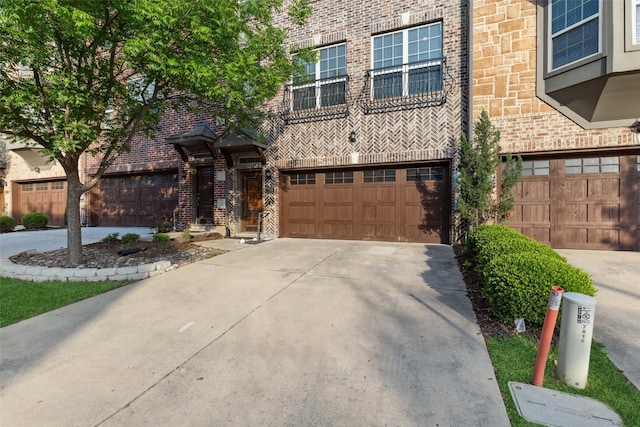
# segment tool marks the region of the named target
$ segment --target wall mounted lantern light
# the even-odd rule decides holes
[[[272,177],[272,175],[271,170],[267,169],[265,171],[265,178],[266,180],[270,180]]]
[[[354,143],[356,140],[356,133],[355,131],[351,131],[348,137],[349,142]]]

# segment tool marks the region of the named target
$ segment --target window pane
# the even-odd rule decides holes
[[[600,159],[598,158],[584,158],[583,161],[583,165],[599,165],[600,163]]]
[[[639,3],[636,7],[635,14],[636,25],[635,26],[635,43],[636,43],[640,44],[640,5]]]
[[[619,163],[619,157],[615,156],[616,157],[604,157],[600,159],[600,163],[604,165],[618,165]]]
[[[582,160],[580,159],[568,159],[565,161],[565,165],[568,166],[581,166],[582,164]]]
[[[553,51],[553,68],[557,68],[570,63],[589,56],[598,52],[599,48],[598,32],[599,30],[599,21],[597,18],[589,21],[557,36],[552,39]]]
[[[374,92],[374,99],[381,99],[385,98],[398,97],[402,96],[402,89],[403,85],[402,78],[402,72],[396,72],[392,73],[388,73],[375,76],[373,80]]]
[[[598,164],[598,166],[587,166],[585,165],[583,169],[583,172],[586,173],[598,173],[600,172],[600,168]]]
[[[293,89],[292,93],[293,97],[293,110],[295,111],[309,109],[316,107],[316,90],[314,85],[310,87],[306,87]]]
[[[538,168],[534,169],[534,175],[539,176],[549,175],[549,168]]]
[[[442,90],[442,78],[441,65],[420,68],[409,70],[409,83],[408,94],[415,94],[433,92]]]
[[[320,90],[321,90],[320,95],[320,106],[322,107],[345,104],[346,102],[346,81],[339,81],[341,82],[330,83],[321,85]]]
[[[566,174],[578,174],[582,173],[582,167],[578,166],[572,166],[566,168]]]

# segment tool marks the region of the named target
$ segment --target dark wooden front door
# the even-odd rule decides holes
[[[242,231],[257,231],[258,226],[259,214],[262,210],[262,175],[260,171],[256,172],[248,172],[242,174],[242,189],[241,193],[242,201],[242,214],[241,212]]]
[[[214,191],[214,177],[215,171],[213,167],[203,167],[198,168],[197,177],[197,223],[202,224],[213,224]]]

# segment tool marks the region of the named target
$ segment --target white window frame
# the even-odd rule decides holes
[[[444,58],[444,37],[443,22],[440,21],[408,28],[402,30],[376,35],[371,37],[371,77],[372,81],[378,76],[400,72],[402,73],[402,97],[409,96],[409,71],[416,69],[433,67],[434,66],[442,66],[442,58]],[[441,58],[422,63],[409,63],[409,31],[431,26],[440,25],[441,49]],[[374,44],[376,38],[394,34],[402,33],[402,64],[395,67],[386,67],[376,70],[374,63]],[[371,88],[370,98],[374,100],[374,86],[372,83]]]
[[[552,9],[553,5],[549,2],[547,29],[548,64],[548,70],[550,72],[569,67],[586,59],[601,54],[602,50],[602,26],[603,22],[602,15],[603,5],[602,0],[598,0],[598,11],[597,13],[570,26],[569,26],[554,34],[552,28],[552,18],[553,20]],[[598,19],[598,50],[594,53],[571,62],[554,68],[553,63],[553,39],[558,36],[570,31],[587,23],[595,19]]]
[[[337,104],[323,107],[321,104],[322,86],[340,82],[346,82],[347,78],[347,71],[346,73],[347,65],[346,63],[347,59],[347,54],[346,43],[343,42],[316,49],[319,57],[315,63],[315,73],[314,80],[309,82],[310,83],[296,85],[293,81],[292,83],[291,90],[290,111],[294,111],[294,91],[311,87],[315,87],[315,107],[302,109],[295,111],[305,111],[322,108],[333,107],[336,105],[345,105],[343,104]],[[345,46],[345,74],[334,78],[321,79],[320,55],[320,52],[324,49],[335,48],[333,47]],[[346,102],[346,87],[345,89],[345,104]]]
[[[640,22],[640,0],[631,0],[631,6],[632,10],[631,11],[632,23],[631,21],[632,29],[632,45],[640,45],[640,31],[638,25]]]

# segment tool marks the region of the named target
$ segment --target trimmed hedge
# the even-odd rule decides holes
[[[483,282],[483,292],[488,300],[491,312],[504,323],[509,323],[518,318],[522,318],[531,325],[542,325],[546,313],[549,295],[551,286],[561,286],[567,292],[577,292],[591,296],[595,295],[596,290],[591,279],[585,272],[568,264],[565,259],[551,248],[526,236],[504,225],[481,225],[471,231],[465,244],[467,250],[475,259],[475,268]]]
[[[469,233],[465,242],[465,247],[474,257],[477,256],[479,249],[491,241],[509,238],[526,238],[524,235],[513,229],[501,224],[493,225],[483,224],[472,229]]]
[[[8,216],[0,216],[0,233],[4,233],[12,231],[15,227],[17,223],[12,217]]]
[[[590,276],[581,270],[569,264],[563,258],[529,251],[507,254],[495,258],[487,265],[483,291],[489,302],[491,311],[497,318],[506,323],[510,323],[517,318],[522,318],[531,325],[542,325],[545,317],[551,286],[561,286],[565,292],[576,292],[591,296],[595,295],[596,289]]]
[[[48,217],[46,214],[38,212],[34,212],[23,215],[21,219],[21,222],[24,227],[28,229],[38,229],[45,228],[48,223]]]
[[[565,261],[565,259],[551,248],[524,235],[519,234],[514,236],[507,235],[502,238],[492,239],[477,248],[476,263],[476,270],[483,279],[492,273],[489,265],[491,261],[499,257],[509,254],[524,252],[530,252],[534,254],[547,256]]]

